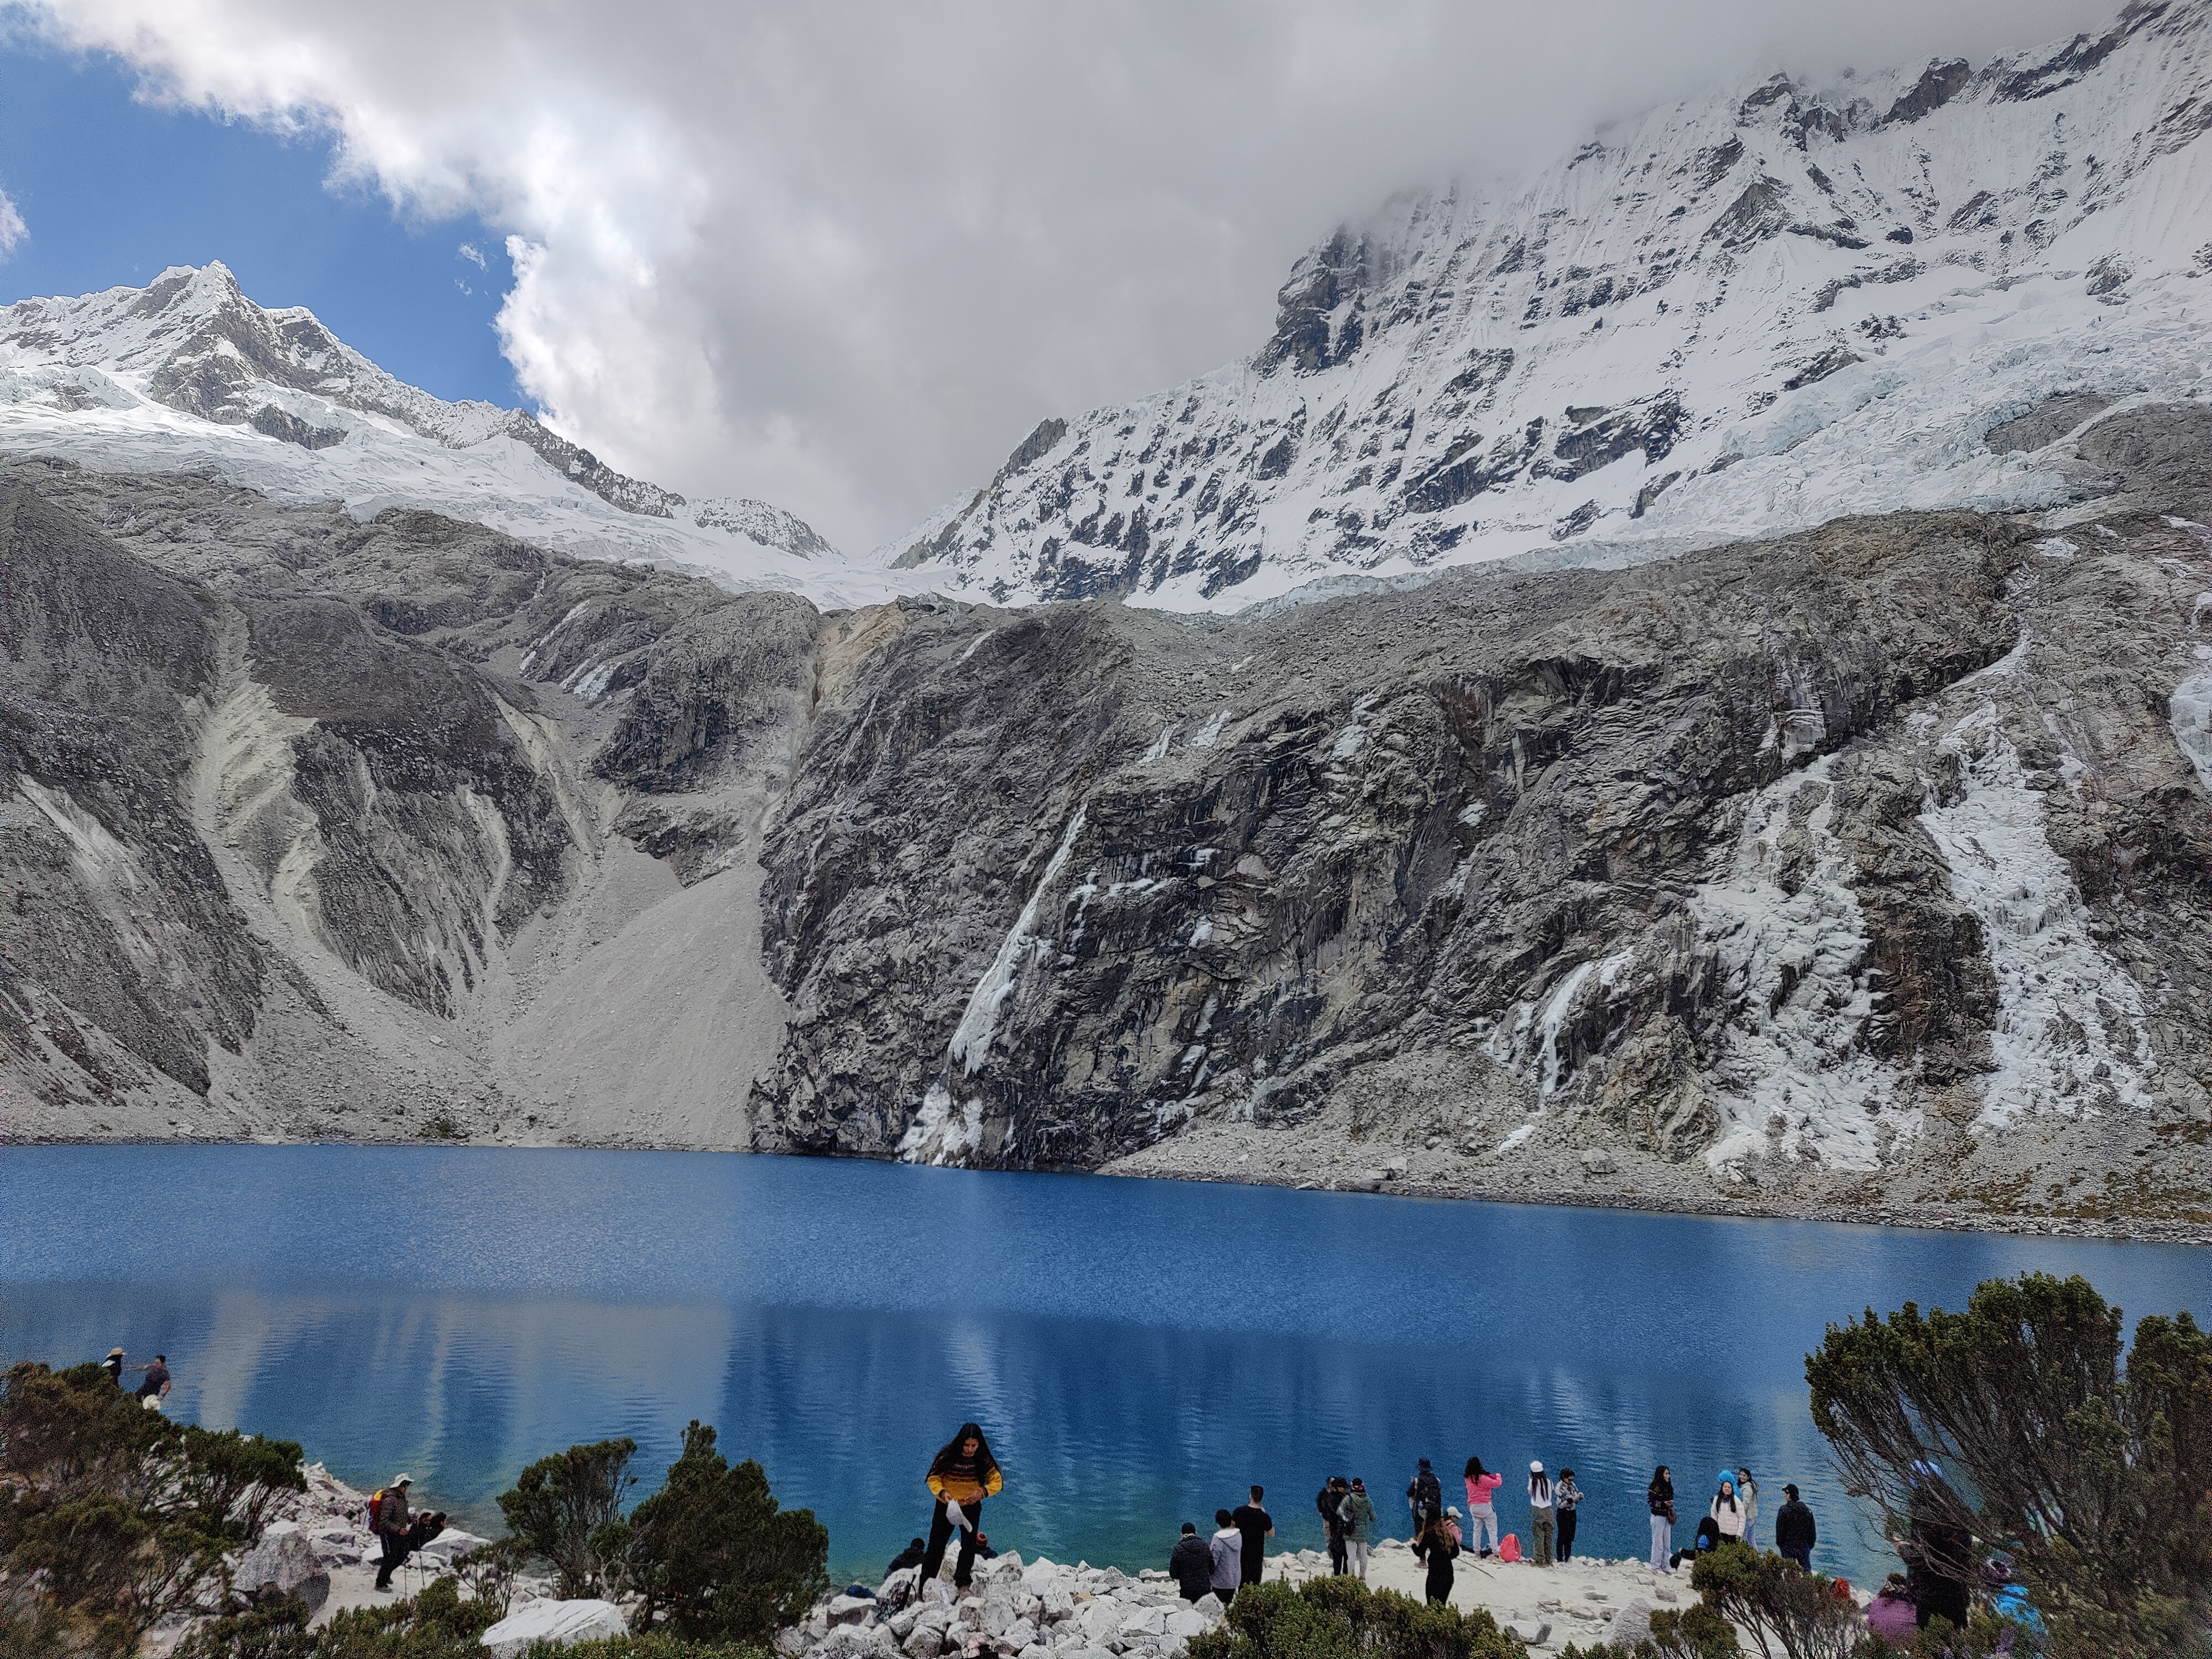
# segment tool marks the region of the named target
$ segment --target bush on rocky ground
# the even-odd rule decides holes
[[[1650,1613],[1650,1636],[1631,1647],[1603,1643],[1583,1646],[1570,1645],[1563,1650],[1562,1659],[1739,1659],[1741,1649],[1733,1626],[1717,1613],[1700,1603],[1681,1610],[1658,1610]]]
[[[2106,1305],[2085,1279],[2033,1274],[1980,1284],[1960,1314],[1916,1307],[1832,1328],[1807,1364],[1814,1422],[1829,1442],[1853,1494],[1875,1503],[1889,1532],[1944,1576],[1977,1583],[1986,1554],[2002,1547],[2050,1627],[2045,1650],[2055,1659],[2169,1659],[2212,1650],[2212,1340],[2186,1314],[2141,1319],[2131,1347],[2124,1341],[2122,1310]]]
[[[498,1502],[511,1534],[532,1553],[554,1568],[562,1599],[603,1596],[613,1574],[608,1555],[619,1553],[619,1544],[610,1545],[610,1529],[620,1527],[623,1497],[637,1481],[627,1468],[637,1449],[635,1441],[625,1438],[576,1445],[528,1465]]]
[[[1501,1632],[1486,1610],[1465,1614],[1448,1607],[1429,1605],[1389,1590],[1371,1592],[1356,1578],[1329,1576],[1293,1588],[1280,1583],[1249,1587],[1238,1592],[1223,1627],[1190,1638],[1186,1659],[1521,1659],[1526,1651],[1518,1639]]]
[[[205,1605],[228,1593],[227,1555],[258,1540],[272,1503],[305,1488],[299,1445],[178,1425],[120,1389],[100,1366],[87,1364],[58,1373],[40,1363],[23,1362],[0,1377],[0,1571],[7,1588],[0,1609],[0,1654],[128,1653],[145,1630],[167,1614]]]
[[[1848,1659],[1866,1634],[1857,1607],[1847,1595],[1838,1596],[1832,1579],[1804,1571],[1772,1552],[1762,1553],[1742,1543],[1730,1543],[1696,1558],[1691,1578],[1704,1607],[1749,1632],[1764,1659]]]

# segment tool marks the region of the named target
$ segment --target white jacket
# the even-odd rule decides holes
[[[1743,1541],[1749,1518],[1749,1510],[1740,1497],[1732,1506],[1717,1495],[1709,1511],[1724,1540]]]

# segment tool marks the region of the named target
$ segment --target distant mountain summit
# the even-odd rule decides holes
[[[477,401],[447,402],[401,381],[338,339],[304,307],[268,310],[244,295],[228,268],[219,263],[168,269],[144,289],[120,288],[81,297],[24,300],[0,313],[0,450],[58,454],[108,471],[206,468],[282,500],[341,499],[363,513],[394,504],[451,512],[563,550],[695,568],[729,583],[878,597],[883,582],[851,571],[834,548],[802,519],[765,502],[732,497],[696,501],[617,471],[524,412]]]
[[[1516,191],[1449,190],[1397,198],[1366,225],[1340,228],[1299,260],[1279,294],[1276,331],[1249,359],[1138,403],[1041,423],[994,478],[884,551],[896,565],[939,574],[945,591],[1006,603],[1109,594],[1173,609],[1233,609],[1319,580],[1404,577],[1440,566],[1534,552],[1542,562],[1596,563],[1807,526],[1849,513],[1956,505],[1990,508],[2053,505],[2074,488],[2063,468],[1984,442],[1988,429],[2056,394],[2212,396],[2212,3],[2131,5],[2107,31],[1974,66],[1961,59],[1818,85],[1781,74],[1607,129]]]

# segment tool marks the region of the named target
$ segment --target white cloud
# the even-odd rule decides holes
[[[15,203],[4,191],[0,191],[0,260],[6,260],[28,235],[28,228]]]
[[[467,241],[459,245],[458,256],[472,263],[481,270],[488,269],[486,258],[480,249]]]
[[[341,175],[374,185],[410,217],[473,213],[507,235],[515,276],[498,325],[521,386],[562,428],[617,466],[692,493],[752,493],[793,508],[852,549],[891,536],[992,471],[1036,419],[1152,391],[1244,354],[1264,339],[1287,263],[1341,216],[1365,212],[1395,189],[1521,167],[1574,142],[1589,125],[1771,63],[1916,62],[1940,51],[1982,56],[2100,23],[2106,0],[1869,0],[1844,8],[1820,0],[1589,0],[1577,8],[1409,0],[1018,4],[720,6],[694,0],[551,0],[524,15],[487,0],[53,0],[53,32],[136,64],[152,96],[336,141]]]

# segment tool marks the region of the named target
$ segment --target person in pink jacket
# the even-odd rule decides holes
[[[1493,1498],[1502,1481],[1502,1474],[1486,1471],[1479,1456],[1469,1456],[1464,1472],[1468,1506],[1468,1543],[1478,1548],[1480,1556],[1486,1559],[1497,1550],[1499,1537]]]

